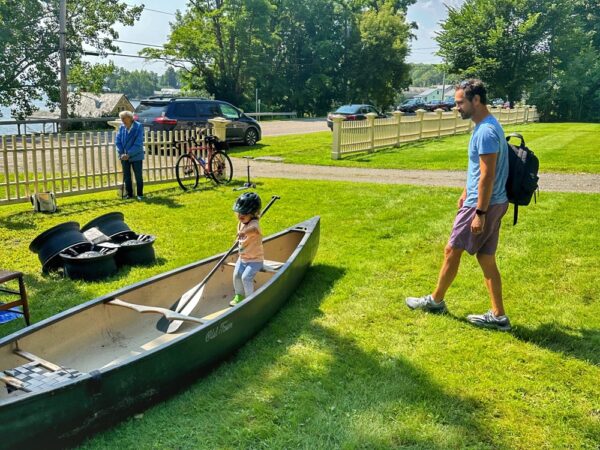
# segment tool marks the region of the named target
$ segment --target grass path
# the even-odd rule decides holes
[[[266,180],[258,186],[263,198],[275,193],[283,196],[263,223],[266,235],[317,213],[322,216],[321,246],[313,267],[286,306],[256,337],[216,369],[174,397],[88,440],[83,449],[127,448],[301,448],[322,449],[395,448],[436,449],[461,448],[486,449],[596,449],[600,440],[600,309],[596,281],[600,268],[599,195],[548,193],[542,202],[522,213],[518,227],[503,226],[499,255],[508,312],[515,327],[512,333],[493,333],[474,328],[464,321],[465,314],[484,311],[489,303],[475,259],[466,257],[458,277],[447,298],[451,314],[442,318],[408,310],[403,303],[404,297],[431,291],[452,221],[458,189],[313,181]],[[34,322],[104,293],[225,249],[236,228],[231,206],[237,194],[228,188],[184,193],[172,186],[150,186],[146,203],[118,201],[112,192],[61,199],[61,212],[55,215],[32,214],[26,204],[0,208],[1,267],[25,271]],[[56,223],[74,219],[82,223],[112,210],[121,210],[132,229],[158,235],[156,266],[126,269],[104,282],[84,283],[39,274],[39,261],[26,249],[33,237]],[[18,320],[0,327],[3,335],[23,326]]]

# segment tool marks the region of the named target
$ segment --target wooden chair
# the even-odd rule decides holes
[[[18,279],[19,287],[19,291],[17,291],[0,286],[0,292],[14,295],[18,295],[21,299],[4,304],[0,304],[0,310],[8,310],[22,305],[23,312],[15,310],[11,311],[12,312],[23,315],[27,325],[30,325],[30,320],[27,296],[23,278],[23,273],[14,271],[0,270],[0,284],[4,284],[12,280]]]

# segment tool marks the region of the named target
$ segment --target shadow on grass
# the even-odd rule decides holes
[[[519,325],[513,329],[512,334],[519,339],[553,351],[561,352],[573,357],[596,365],[600,365],[600,330],[568,327],[553,323],[540,324],[537,328],[532,328]]]
[[[137,444],[199,447],[224,446],[242,447],[337,448],[396,448],[404,446],[436,450],[471,445],[478,448],[504,448],[476,418],[482,406],[475,400],[449,394],[425,372],[417,368],[406,357],[386,354],[385,348],[367,350],[371,342],[354,340],[351,329],[340,332],[323,324],[320,319],[323,315],[321,304],[345,275],[345,269],[318,263],[309,269],[300,287],[279,314],[245,347],[230,357],[207,377],[150,413],[143,429],[139,429],[139,422],[131,420],[113,434],[104,435],[97,443],[117,445],[134,434],[141,439]],[[205,436],[212,436],[208,443]]]
[[[561,352],[569,356],[600,366],[600,330],[594,329],[577,328],[566,326],[562,326],[555,323],[544,323],[535,328],[525,326],[520,324],[514,325],[512,330],[507,332],[519,340],[556,352]],[[474,327],[465,317],[459,317],[450,313],[445,316],[469,326]],[[485,332],[497,332],[499,331],[481,329]]]

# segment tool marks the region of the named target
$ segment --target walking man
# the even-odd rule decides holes
[[[143,200],[143,172],[142,174],[144,155],[144,130],[142,125],[134,119],[133,113],[129,111],[123,111],[119,114],[122,124],[118,131],[115,141],[115,145],[120,159],[123,171],[123,179],[125,186],[126,193],[125,198],[129,199],[133,197],[133,192],[131,172],[133,170],[136,182],[137,192],[137,200]]]
[[[435,313],[447,313],[445,296],[457,274],[461,257],[464,251],[476,256],[484,275],[485,283],[491,299],[491,309],[486,313],[479,315],[470,315],[466,318],[474,325],[506,331],[511,329],[511,325],[503,307],[501,276],[496,264],[495,255],[498,243],[501,220],[508,208],[508,200],[505,187],[508,175],[508,147],[502,127],[493,115],[489,113],[486,103],[486,89],[481,80],[473,79],[461,82],[456,88],[455,99],[457,108],[463,119],[471,119],[475,125],[468,148],[468,166],[466,186],[458,201],[458,210],[449,241],[445,249],[445,256],[436,287],[432,293],[423,297],[408,297],[405,302],[409,308],[422,310]]]

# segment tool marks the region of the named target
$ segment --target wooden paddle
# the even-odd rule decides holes
[[[183,294],[179,300],[175,303],[174,308],[177,313],[185,316],[189,316],[197,306],[202,296],[205,286],[208,281],[224,262],[234,251],[238,244],[237,238],[235,242],[232,246],[218,262],[203,280],[197,285]],[[164,332],[171,333],[176,332],[184,321],[171,319],[164,315],[157,323],[157,329]],[[265,215],[274,202],[281,197],[273,195],[270,201],[260,214],[261,219]]]

